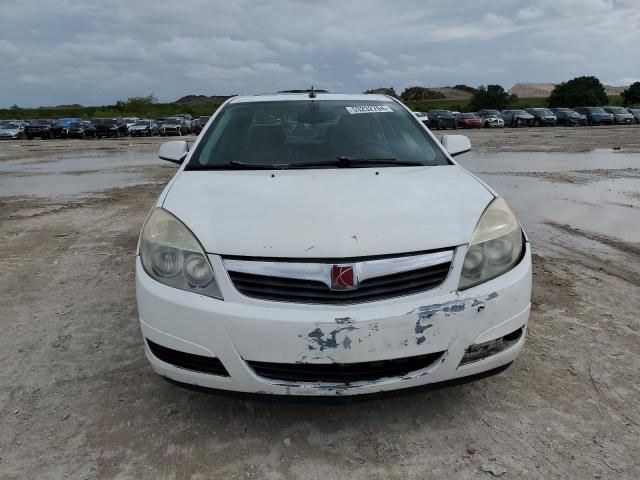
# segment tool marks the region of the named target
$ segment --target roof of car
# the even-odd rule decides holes
[[[245,96],[238,96],[230,98],[229,103],[245,103],[254,102],[277,101],[293,101],[310,100],[309,93],[280,93],[276,94],[268,94]],[[317,93],[313,100],[315,101],[332,100],[355,101],[386,102],[392,100],[392,97],[376,94],[337,94]]]

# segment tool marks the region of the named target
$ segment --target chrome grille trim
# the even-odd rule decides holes
[[[223,259],[223,263],[227,271],[256,275],[302,280],[318,281],[331,288],[331,266],[341,262],[318,263],[279,261],[266,261]],[[449,263],[453,260],[454,250],[449,250],[433,253],[414,255],[407,255],[384,259],[355,262],[342,262],[346,264],[353,265],[358,279],[361,282],[366,280],[420,269],[443,264]]]

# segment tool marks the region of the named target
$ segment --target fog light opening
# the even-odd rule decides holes
[[[468,347],[461,361],[459,366],[464,365],[482,360],[498,353],[514,345],[521,337],[524,331],[524,327],[520,327],[520,328],[502,337],[478,344],[474,344]]]

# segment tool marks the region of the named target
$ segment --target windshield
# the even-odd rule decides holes
[[[210,117],[206,116],[202,116],[197,120],[201,123],[204,123],[208,122],[208,121]]]
[[[169,117],[164,120],[164,123],[175,123],[179,124],[182,123],[182,118],[178,117]]]
[[[511,110],[510,113],[518,115],[526,115],[529,113],[523,110]]]
[[[462,118],[468,119],[479,118],[473,113],[465,113],[461,114]]]
[[[31,125],[35,125],[33,126],[39,125],[37,126],[46,125],[50,125],[51,123],[50,121],[46,120],[38,120],[31,122]]]
[[[117,125],[117,120],[113,119],[105,119],[101,121],[101,124],[110,126]]]
[[[364,160],[388,160],[402,162],[415,162],[419,165],[448,165],[446,157],[412,115],[396,102],[383,102],[334,100],[312,101],[298,101],[252,102],[229,104],[219,114],[194,153],[186,169],[204,168],[236,162],[247,165],[276,166],[280,168],[314,162],[331,162],[341,158]]]
[[[621,107],[610,107],[609,109],[612,113],[619,114],[628,114],[629,112],[625,109]]]
[[[151,123],[148,121],[136,121],[135,125],[146,126],[147,126]]]
[[[8,123],[0,126],[0,128],[5,129],[19,129],[19,127],[17,124],[13,123]]]
[[[435,110],[430,112],[432,113],[432,114],[440,116],[453,116],[451,112],[446,110]]]
[[[599,107],[589,107],[588,109],[590,113],[606,113],[603,108]]]

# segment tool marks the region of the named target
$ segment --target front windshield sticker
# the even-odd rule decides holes
[[[363,105],[360,106],[345,107],[347,111],[351,114],[372,113],[394,112],[389,106],[383,105],[378,106],[372,105]]]

